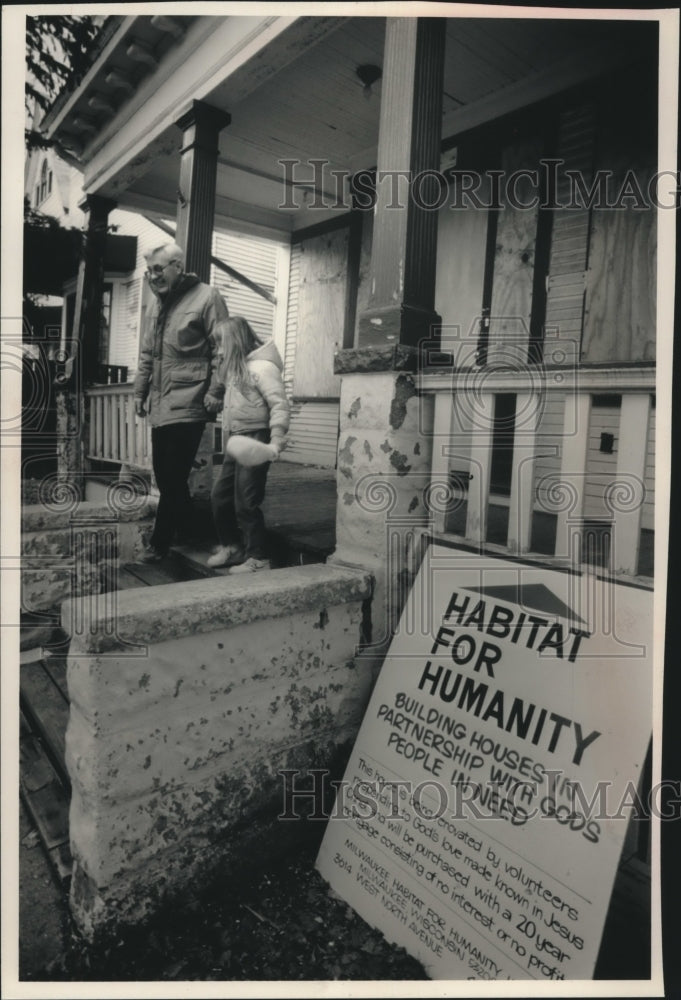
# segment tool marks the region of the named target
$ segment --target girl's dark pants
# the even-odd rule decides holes
[[[267,475],[270,463],[252,467],[241,466],[225,453],[222,469],[212,491],[211,499],[214,522],[220,544],[224,546],[243,543],[246,558],[266,559],[266,535],[263,515],[260,507],[264,498]],[[264,443],[269,443],[270,437],[269,429],[248,432],[244,435]]]

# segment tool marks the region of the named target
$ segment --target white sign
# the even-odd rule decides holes
[[[435,543],[427,551],[366,712],[318,858],[318,870],[364,919],[415,956],[433,979],[591,979],[614,881],[652,727],[652,593],[641,589],[607,582],[593,574],[576,574],[471,554]]]

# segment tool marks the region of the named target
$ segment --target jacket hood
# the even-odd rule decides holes
[[[272,339],[268,339],[259,347],[247,355],[247,363],[254,361],[268,361],[272,363],[281,371],[283,371],[283,363],[279,352]]]
[[[167,310],[180,299],[192,288],[201,283],[200,280],[196,274],[188,272],[182,275],[177,283],[169,292],[166,296],[162,296],[156,295],[159,305],[159,310]]]

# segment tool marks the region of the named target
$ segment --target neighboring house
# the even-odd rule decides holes
[[[152,217],[117,209],[108,214],[108,227],[115,237],[125,236],[134,238],[133,253],[118,254],[105,265],[97,355],[97,383],[116,384],[132,382],[137,365],[144,321],[152,296],[144,277],[145,254],[171,238],[166,231],[155,224]],[[213,232],[212,253],[216,260],[231,264],[234,274],[228,274],[216,263],[211,266],[210,281],[223,293],[231,314],[246,316],[261,337],[275,336],[283,356],[285,315],[280,303],[288,282],[288,248],[279,242],[236,231],[217,231]],[[60,275],[49,282],[50,293],[44,295],[34,288],[40,308],[38,325],[54,324],[56,307],[61,307],[61,341],[66,343],[72,336],[77,293],[77,231],[85,226],[86,218],[81,206],[83,195],[81,171],[66,162],[52,149],[31,151],[26,161],[25,196],[34,212],[54,220],[74,237],[70,261],[57,263],[53,259],[54,251],[41,243],[43,269]],[[258,286],[258,291],[244,284],[239,275]],[[50,342],[50,355],[56,354],[58,342]],[[35,335],[40,341],[46,336],[45,330],[36,330]],[[173,220],[160,218],[166,228]],[[122,242],[113,238],[112,245]]]
[[[146,305],[138,273],[148,225],[140,223],[135,273],[113,281],[108,343],[86,311],[106,293],[95,266],[97,229],[124,209],[174,221],[191,270],[224,288],[231,312],[242,310],[279,344],[294,410],[288,459],[337,468],[336,551],[314,586],[314,629],[324,629],[327,584],[340,565],[362,597],[361,635],[374,641],[367,659],[379,662],[397,622],[421,532],[430,532],[471,549],[581,569],[597,564],[627,581],[651,586],[656,452],[656,208],[647,195],[657,165],[657,24],[624,20],[259,16],[113,16],[86,79],[56,102],[42,125],[47,135],[59,139],[82,169],[93,253],[81,276],[90,298],[73,321],[82,348],[95,346],[107,363],[133,366],[136,324]],[[190,838],[214,822],[231,822],[235,776],[252,790],[302,737],[296,707],[285,735],[273,750],[252,744],[264,757],[234,761],[222,719],[212,715],[192,771],[182,748],[166,774],[164,748],[144,729],[146,762],[130,806],[127,786],[85,768],[75,782],[80,915],[86,922],[124,898],[126,884],[144,892],[140,874],[148,856],[163,870],[168,808],[184,818],[178,836]],[[240,621],[219,579],[173,598],[189,607],[147,624],[128,609],[151,651],[143,669],[160,684],[173,646],[222,670],[202,635]],[[118,465],[144,462],[128,389],[89,385],[84,405],[90,417],[89,455]],[[354,671],[339,706],[305,716],[315,740],[333,739],[345,722],[352,738],[368,693],[367,671]],[[101,734],[95,701],[109,690],[103,683],[73,726],[81,764],[90,752],[116,755],[115,732]],[[276,308],[244,298],[211,267],[215,255],[275,293]],[[261,584],[285,619],[294,614],[279,576]],[[129,679],[114,694],[115,710],[125,719],[125,698],[144,683]],[[63,456],[61,475],[75,481],[84,471],[77,453]],[[258,663],[265,629],[250,640],[242,662]],[[119,824],[119,851],[108,854],[109,821]],[[147,825],[130,848],[131,824],[139,812]],[[186,800],[199,784],[211,808]],[[96,835],[85,814],[94,801],[99,809]],[[293,596],[306,567],[285,582]],[[202,610],[204,600],[215,600],[215,622]],[[72,690],[90,682],[73,668]],[[319,691],[337,690],[320,675]],[[199,615],[201,637],[188,634]],[[118,285],[125,306],[115,311]],[[184,729],[171,732],[183,748]]]

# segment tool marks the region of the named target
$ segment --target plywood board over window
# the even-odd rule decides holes
[[[656,304],[656,237],[655,212],[654,208],[639,210],[629,207],[620,210],[595,209],[593,215],[589,269],[587,274],[586,311],[581,359],[588,362],[651,361],[655,359]],[[638,169],[637,174],[644,191],[654,171]],[[627,168],[620,167],[612,174],[616,182],[624,183]]]
[[[496,238],[490,319],[488,362],[495,364],[510,365],[527,361],[531,318],[538,214],[536,185],[530,177],[515,173],[524,170],[537,171],[543,150],[543,141],[537,137],[509,145],[503,152],[502,167],[506,179],[516,178],[513,190],[517,204],[510,203],[507,196],[499,215]],[[522,204],[534,206],[530,208],[520,208]]]
[[[438,246],[435,299],[435,307],[442,320],[442,346],[444,350],[454,350],[462,342],[477,345],[483,300],[483,288],[486,250],[488,234],[488,209],[469,204],[451,209],[452,196],[440,210],[438,224]],[[490,193],[489,177],[482,175],[477,193],[482,205],[489,205]],[[458,360],[455,354],[455,363],[471,364],[470,351]]]
[[[348,257],[349,229],[345,227],[307,238],[300,243],[300,279],[298,295],[298,323],[296,341],[296,356],[293,385],[294,396],[310,399],[338,398],[340,394],[340,377],[333,374],[334,353],[343,347]]]
[[[649,184],[656,171],[657,134],[656,77],[643,69],[620,79],[601,94],[598,151],[596,163],[601,188],[596,190],[597,201],[592,210],[589,257],[586,285],[585,319],[582,346],[582,360],[590,363],[650,361],[655,359],[656,313],[656,207],[648,201]]]

